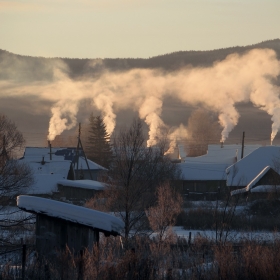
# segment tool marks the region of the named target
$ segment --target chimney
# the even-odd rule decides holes
[[[50,153],[49,152],[50,156],[50,160],[52,160],[52,148],[50,140],[47,142],[49,143]]]

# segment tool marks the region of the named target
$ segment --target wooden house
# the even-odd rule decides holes
[[[53,192],[53,198],[56,199],[64,199],[71,202],[71,203],[79,205],[84,205],[85,202],[96,195],[98,193],[102,192],[104,189],[105,185],[102,183],[97,181],[89,180],[64,180],[66,179],[57,181],[57,192]]]
[[[261,184],[279,184],[280,164],[280,147],[276,146],[264,146],[266,147],[261,147],[251,153],[239,161],[227,168],[226,172],[227,174],[227,185],[233,192],[233,190],[246,188],[252,181],[257,182],[257,181]]]
[[[67,247],[73,252],[76,253],[86,248],[91,249],[94,243],[99,242],[99,234],[103,232],[105,236],[118,236],[124,227],[124,223],[116,217],[109,214],[83,207],[62,202],[44,198],[32,196],[23,195],[17,197],[17,206],[21,209],[28,212],[36,214],[36,249],[40,255],[50,256],[58,251],[63,250]]]
[[[185,200],[216,200],[217,196],[221,196],[227,193],[228,189],[226,185],[227,177],[226,169],[241,159],[241,145],[210,145],[209,144],[207,154],[196,157],[187,157],[181,158],[182,162],[178,164],[181,171],[182,179],[176,182],[176,186],[183,196]],[[259,148],[259,145],[247,145],[244,149],[244,154],[247,155]]]

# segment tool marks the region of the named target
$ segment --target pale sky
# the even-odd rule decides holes
[[[252,44],[271,39],[280,38],[280,0],[21,0],[0,0],[0,48],[14,53],[33,56],[84,58],[111,58],[138,57],[145,58],[182,50],[207,50],[235,46],[242,46]]]

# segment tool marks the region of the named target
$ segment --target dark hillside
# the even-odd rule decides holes
[[[156,68],[161,68],[166,71],[173,71],[188,65],[192,65],[194,67],[211,66],[213,62],[225,59],[229,54],[236,53],[241,54],[254,48],[270,48],[276,51],[278,57],[280,60],[280,39],[275,39],[248,46],[239,46],[221,49],[206,51],[180,51],[149,58],[148,59],[134,58],[130,58],[80,59],[76,58],[72,59],[68,58],[49,58],[26,56],[17,55],[0,49],[0,65],[2,69],[0,72],[0,79],[5,79],[9,74],[2,70],[8,66],[12,68],[11,62],[15,61],[19,62],[20,66],[19,68],[13,69],[13,72],[25,72],[24,76],[20,75],[21,79],[32,74],[34,80],[49,79],[51,78],[50,67],[60,59],[66,63],[69,67],[71,77],[77,77],[85,75],[97,75],[105,70],[114,71],[123,71],[138,68],[147,68],[151,69]],[[5,64],[9,62],[9,65]]]
[[[50,109],[54,102],[46,97],[41,98],[38,91],[38,96],[29,94],[28,90],[23,87],[34,87],[37,85],[44,85],[48,86],[54,78],[54,68],[62,69],[71,79],[77,79],[91,77],[97,77],[105,71],[126,71],[137,68],[148,69],[161,69],[167,72],[175,71],[186,66],[201,67],[209,67],[216,61],[224,60],[229,54],[236,53],[241,54],[255,48],[269,48],[275,50],[280,61],[280,39],[275,39],[248,46],[239,46],[221,49],[205,51],[180,51],[153,57],[147,59],[137,58],[108,58],[102,59],[98,58],[92,59],[48,58],[17,55],[0,49],[0,82],[1,86],[0,97],[0,114],[5,114],[12,119],[16,121],[20,130],[24,132],[29,142],[36,144],[44,138],[47,132],[48,124],[51,114]],[[240,143],[243,131],[246,131],[246,141],[253,143],[257,143],[268,144],[271,131],[271,116],[262,110],[255,107],[250,103],[243,103],[235,105],[240,114],[240,118],[238,124],[231,132],[228,142]],[[194,108],[191,105],[187,106],[175,98],[169,96],[163,100],[162,118],[165,123],[172,126],[177,126],[181,123],[186,124],[187,120]],[[117,112],[117,128],[125,124],[135,116],[138,112],[127,109],[122,111]],[[87,102],[84,102],[77,119],[82,121],[86,119],[87,115],[92,108]],[[280,132],[276,139],[280,144]],[[277,82],[280,86],[280,75]],[[14,91],[21,93],[16,96]]]

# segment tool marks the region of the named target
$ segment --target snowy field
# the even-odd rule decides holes
[[[235,231],[229,231],[228,234],[227,241],[234,242],[239,242],[243,241],[250,240],[261,242],[271,242],[277,239],[279,240],[280,238],[280,232],[258,231],[247,232]],[[187,230],[182,228],[184,227],[173,227],[173,230],[176,235],[181,238],[185,238],[188,239],[189,237],[189,233],[191,233],[191,240],[193,241],[198,238],[206,238],[210,240],[215,240],[216,238],[216,231],[212,230]]]

